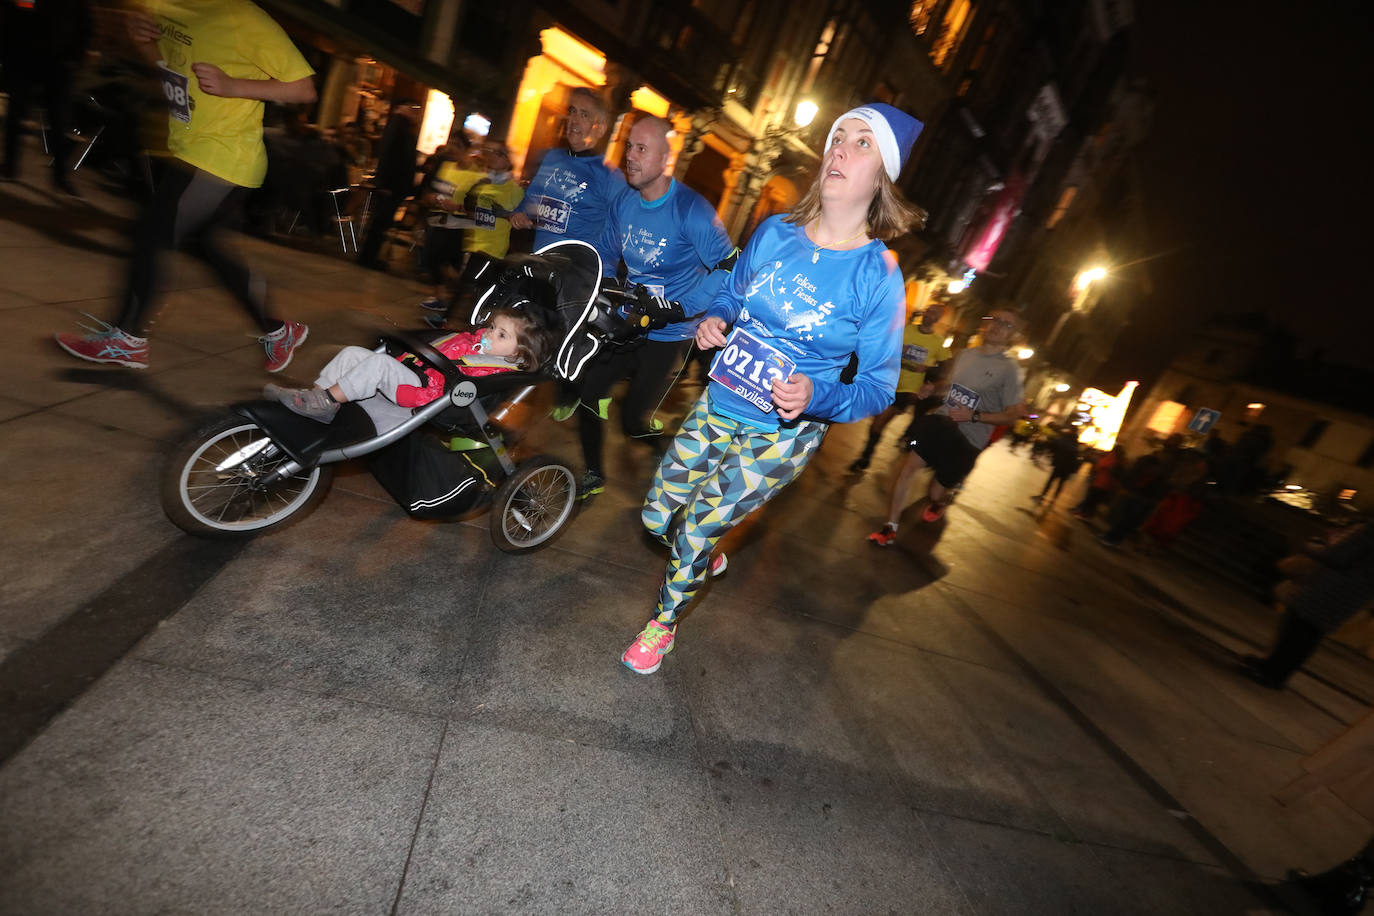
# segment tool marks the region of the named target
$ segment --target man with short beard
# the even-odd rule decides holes
[[[688,320],[673,321],[649,331],[646,337],[601,355],[585,372],[580,394],[579,430],[586,470],[578,492],[582,499],[604,491],[605,482],[601,459],[611,389],[620,379],[631,377],[630,387],[621,405],[621,424],[627,436],[646,441],[658,451],[663,451],[662,424],[652,416],[682,368],[691,348],[698,314],[703,313],[725,281],[738,253],[711,205],[701,195],[679,183],[667,173],[672,125],[662,118],[645,116],[636,121],[630,132],[624,165],[628,186],[612,204],[602,245],[612,253],[602,265],[607,276],[616,274],[619,261],[624,260],[628,284],[643,287],[652,312],[667,315],[669,301],[680,303]]]

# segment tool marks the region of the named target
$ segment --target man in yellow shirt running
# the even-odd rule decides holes
[[[886,426],[899,413],[915,407],[920,399],[920,390],[931,371],[950,358],[951,353],[944,344],[945,334],[935,330],[944,315],[944,303],[930,303],[922,314],[919,323],[908,323],[904,331],[900,371],[895,400],[891,406],[873,418],[863,452],[850,466],[849,470],[856,473],[867,469],[877,442]],[[937,398],[927,409],[939,403]]]
[[[460,314],[484,285],[480,281],[487,273],[492,262],[505,257],[509,248],[511,225],[510,217],[524,197],[524,189],[513,179],[509,152],[504,143],[489,140],[477,154],[480,171],[441,168],[435,187],[447,186],[450,190],[448,197],[439,199],[438,203],[445,212],[465,212],[462,233],[462,257],[455,259],[451,254],[439,253],[440,263],[462,263],[462,269],[449,294],[421,303],[423,307],[440,314],[425,315],[425,320],[431,327],[440,328],[450,319]]]
[[[184,249],[207,264],[247,310],[261,330],[268,372],[283,370],[309,333],[304,323],[274,319],[267,309],[264,285],[216,239],[239,199],[263,182],[268,163],[261,133],[264,102],[307,103],[316,99],[312,70],[280,26],[250,0],[152,0],[129,16],[129,36],[142,55],[153,67],[168,106],[167,162],[136,226],[128,280],[118,319],[85,335],[58,333],[55,341],[67,352],[85,360],[146,369],[149,345],[144,335],[156,286],[158,257],[167,248]]]

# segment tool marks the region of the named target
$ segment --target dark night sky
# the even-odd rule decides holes
[[[1121,377],[1153,377],[1161,353],[1172,353],[1172,341],[1209,313],[1265,311],[1295,332],[1300,356],[1322,346],[1329,360],[1374,367],[1374,302],[1371,294],[1370,133],[1373,41],[1370,14],[1364,2],[1329,0],[1245,3],[1177,0],[1147,0],[1137,3],[1132,69],[1150,81],[1156,102],[1152,131],[1141,152],[1152,253],[1183,246],[1183,250],[1151,262],[1154,293],[1119,344],[1109,374]]]

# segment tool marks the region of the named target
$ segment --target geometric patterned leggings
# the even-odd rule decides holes
[[[710,412],[707,393],[703,393],[662,459],[643,506],[642,519],[646,528],[672,551],[654,617],[661,623],[670,625],[687,606],[706,577],[714,547],[725,533],[778,493],[800,474],[826,433],[829,424],[803,420],[794,428],[768,431]]]

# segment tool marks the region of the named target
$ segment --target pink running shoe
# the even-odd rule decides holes
[[[652,619],[622,656],[622,665],[639,674],[650,674],[658,670],[665,655],[672,650],[675,630]]]
[[[709,573],[712,578],[717,577],[725,573],[728,567],[728,559],[726,553],[722,552],[712,558],[709,568]]]
[[[270,373],[279,372],[288,366],[295,352],[308,338],[308,326],[294,321],[286,321],[281,329],[259,338],[259,342],[263,344],[266,355],[266,371]]]

